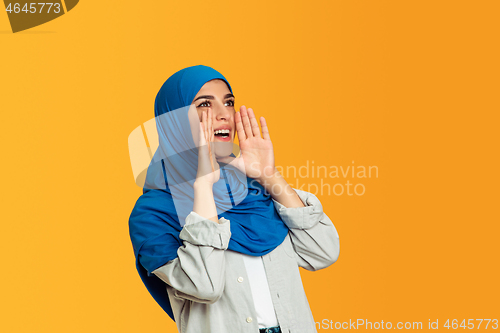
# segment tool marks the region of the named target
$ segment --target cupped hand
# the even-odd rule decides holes
[[[198,166],[196,183],[204,183],[208,185],[212,185],[220,179],[220,172],[219,165],[216,160],[214,152],[214,132],[212,120],[212,113],[210,107],[207,112],[203,110],[202,119],[200,123],[200,130],[198,154]]]
[[[233,165],[246,174],[248,177],[253,178],[260,182],[272,177],[276,171],[273,147],[266,122],[264,117],[260,117],[260,122],[262,130],[262,135],[253,111],[250,107],[247,111],[247,107],[241,105],[240,112],[235,113],[235,123],[238,136],[241,153],[238,158],[230,157],[218,158],[219,161]]]

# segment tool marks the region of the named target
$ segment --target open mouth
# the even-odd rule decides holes
[[[220,139],[229,139],[230,137],[230,130],[228,129],[223,129],[221,130],[215,130],[214,132],[214,136]]]

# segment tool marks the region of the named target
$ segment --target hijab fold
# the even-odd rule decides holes
[[[198,147],[193,138],[199,130],[199,125],[193,123],[193,110],[191,103],[198,92],[206,82],[216,79],[224,80],[231,92],[231,86],[221,74],[210,67],[199,65],[186,68],[172,75],[162,86],[155,99],[155,116],[159,140],[159,145],[149,165],[143,192],[134,206],[129,221],[129,230],[136,261],[136,267],[143,282],[153,297],[170,317],[175,321],[166,289],[166,283],[151,272],[177,257],[177,249],[183,245],[179,235],[187,217],[193,208],[194,196],[193,184],[196,178],[198,159]],[[231,165],[221,164],[220,180],[213,185],[214,200],[219,218],[224,217],[230,221],[231,237],[228,246],[228,250],[255,256],[265,255],[281,244],[288,233],[288,229],[276,211],[271,197],[255,179],[249,178]],[[200,123],[196,112],[196,122]]]

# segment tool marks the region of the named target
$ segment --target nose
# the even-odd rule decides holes
[[[214,116],[217,121],[223,121],[221,120],[229,121],[231,116],[231,113],[228,107],[226,107],[223,102],[219,103],[215,103],[217,104],[214,106],[212,111]]]

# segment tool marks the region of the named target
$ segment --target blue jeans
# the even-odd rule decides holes
[[[262,333],[281,333],[281,330],[279,326],[275,326],[277,327],[263,328],[259,329],[259,332]]]

